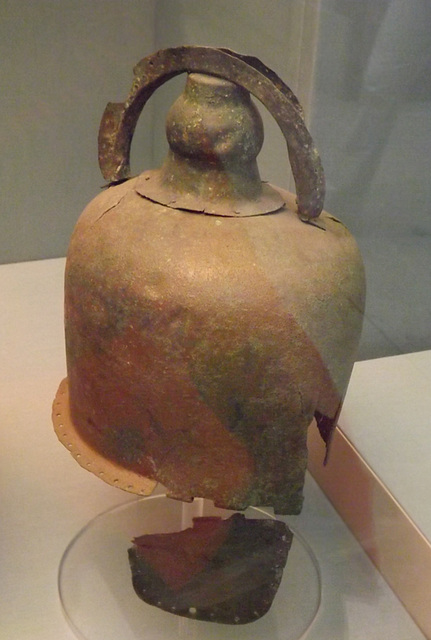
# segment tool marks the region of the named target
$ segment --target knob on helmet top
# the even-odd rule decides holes
[[[154,201],[174,208],[225,216],[247,216],[273,212],[283,206],[284,202],[279,192],[260,180],[256,159],[263,142],[263,127],[260,115],[250,98],[250,94],[238,85],[218,77],[201,74],[189,74],[184,92],[175,102],[167,116],[166,131],[170,149],[165,161],[160,169],[143,172],[137,185],[138,192]]]

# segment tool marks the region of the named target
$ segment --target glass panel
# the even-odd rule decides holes
[[[367,313],[359,358],[371,358],[426,349],[431,347],[431,220],[430,211],[431,189],[431,156],[429,151],[431,144],[431,3],[427,0],[363,0],[321,0],[319,43],[316,58],[315,85],[311,130],[322,157],[327,177],[326,208],[343,221],[356,237],[365,261],[368,282]]]

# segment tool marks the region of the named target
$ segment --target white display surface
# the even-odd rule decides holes
[[[1,556],[0,640],[70,640],[75,637],[62,615],[57,588],[57,572],[63,552],[75,534],[97,514],[114,505],[124,502],[126,495],[81,469],[56,439],[51,424],[51,404],[60,381],[65,375],[63,323],[63,259],[0,266],[0,417],[1,485],[2,497],[0,510]],[[306,640],[381,640],[384,636],[396,640],[417,640],[423,636],[311,478],[307,477],[303,514],[288,519],[292,526],[300,530],[314,551],[320,566],[323,586],[321,608]],[[346,409],[361,417],[361,436],[380,420],[381,403],[385,402],[383,389],[371,399],[368,395],[356,394],[356,370]],[[382,434],[370,441],[378,431],[376,426],[372,434],[364,437],[377,450],[382,441],[384,446],[383,456],[389,447]],[[374,366],[382,366],[378,359]]]
[[[406,512],[428,540],[431,540],[431,466],[430,462],[431,438],[431,350],[398,356],[394,356],[356,363],[339,422],[343,432]]]

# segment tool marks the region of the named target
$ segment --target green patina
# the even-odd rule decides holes
[[[292,412],[290,396],[295,393],[300,404],[300,395],[279,382],[272,374],[277,357],[258,339],[226,344],[226,340],[209,337],[195,344],[189,363],[190,374],[202,398],[220,419],[228,430],[245,444],[252,455],[256,465],[253,483],[247,496],[248,504],[272,504],[279,513],[299,513],[302,505],[302,492],[307,459],[306,438],[307,416],[303,421],[289,418]]]
[[[134,465],[138,465],[142,463],[145,457],[145,439],[144,435],[141,431],[129,427],[119,426],[111,426],[103,431],[103,451],[107,457],[127,466]]]

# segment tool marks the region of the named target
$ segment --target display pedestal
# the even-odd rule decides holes
[[[321,593],[320,572],[316,558],[306,541],[295,531],[292,545],[279,589],[269,612],[257,621],[242,625],[227,625],[184,618],[161,610],[140,600],[133,589],[127,551],[132,545],[132,539],[143,534],[170,533],[190,527],[194,517],[209,516],[229,517],[232,512],[214,507],[211,501],[196,499],[190,504],[175,501],[162,495],[132,500],[99,515],[77,534],[65,551],[59,568],[59,589],[62,606],[68,622],[78,637],[87,640],[173,640],[180,638],[207,640],[231,640],[233,632],[237,640],[298,640],[304,636],[315,618],[320,605]],[[275,518],[263,509],[250,508],[244,513],[247,518]]]
[[[431,484],[431,466],[429,462],[431,447],[430,413],[431,409],[431,350],[356,363],[337,427],[334,433],[328,465],[324,466],[325,448],[317,429],[313,427],[308,431],[309,470],[371,559],[427,638],[431,639],[431,513],[429,496]]]

